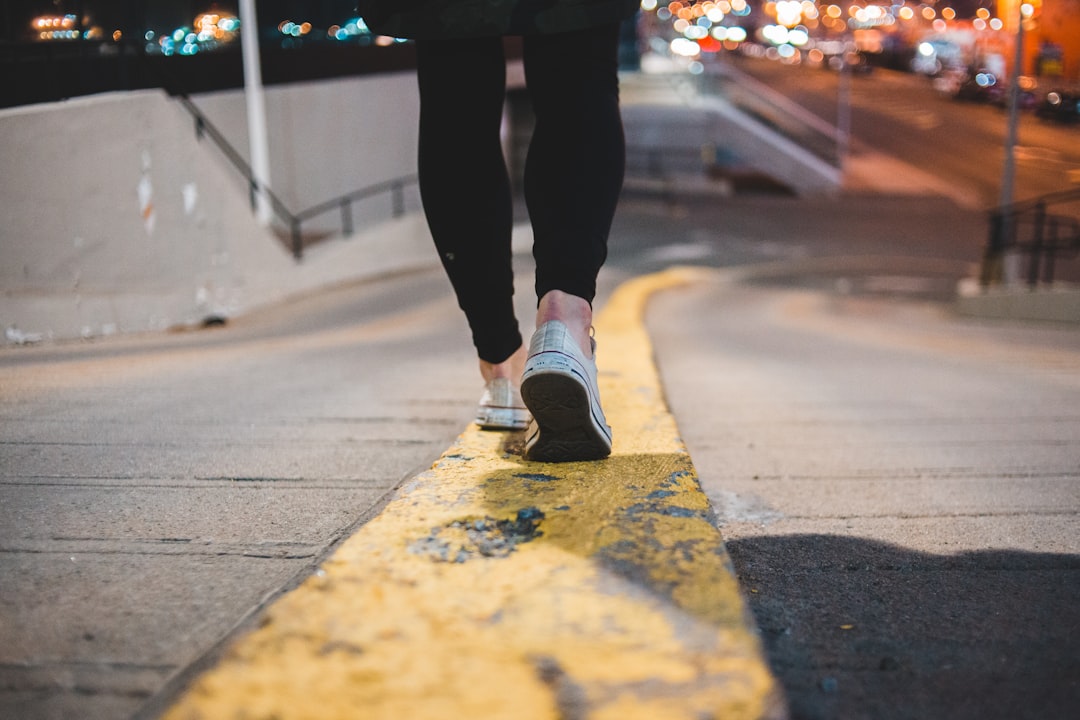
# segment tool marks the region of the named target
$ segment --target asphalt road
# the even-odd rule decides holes
[[[855,143],[896,157],[977,195],[987,208],[997,204],[1000,197],[1007,113],[996,106],[957,101],[934,90],[930,79],[917,75],[880,69],[868,74],[853,75],[850,85],[851,130]],[[1022,113],[1019,127],[1014,198],[1019,200],[1076,187],[1068,172],[1080,171],[1080,126],[1066,126],[1041,120],[1030,113]],[[835,126],[839,109],[838,74],[817,68],[794,66],[748,58],[733,58],[733,65],[778,91]]]
[[[709,496],[776,673],[797,720],[1067,718],[1080,701],[1080,563],[1080,451],[1080,335],[1074,326],[991,322],[959,317],[950,310],[955,284],[978,251],[983,217],[938,198],[857,197],[819,203],[747,197],[685,207],[665,219],[660,206],[626,204],[620,240],[646,243],[616,252],[613,267],[635,273],[677,260],[717,267],[716,281],[665,293],[652,302],[649,325],[668,399]],[[646,247],[649,238],[666,237],[665,245]]]
[[[664,295],[654,303],[652,331],[669,400],[706,489],[720,517],[722,533],[795,718],[804,720],[1069,718],[1080,698],[1080,615],[1075,604],[1080,588],[1080,503],[1077,440],[1080,435],[1080,338],[1075,331],[995,326],[954,317],[938,305],[792,288],[718,283]]]

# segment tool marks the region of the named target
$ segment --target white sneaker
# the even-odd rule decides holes
[[[535,422],[527,435],[525,459],[549,462],[597,460],[607,457],[611,451],[612,435],[600,405],[595,359],[587,359],[563,322],[551,321],[540,326],[533,335],[521,386],[521,394],[525,404],[532,413]]]
[[[495,378],[487,383],[479,404],[475,422],[484,430],[523,430],[527,428],[532,418],[523,402],[519,391],[509,378]]]

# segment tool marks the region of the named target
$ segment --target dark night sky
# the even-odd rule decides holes
[[[4,9],[0,11],[0,38],[25,39],[31,32],[30,25],[32,18],[42,15],[83,14],[107,30],[119,28],[129,31],[151,29],[162,31],[191,24],[197,14],[210,10],[235,13],[238,7],[237,0],[217,2],[210,0],[3,0]],[[284,19],[307,20],[323,28],[355,16],[356,0],[257,0],[256,6],[261,25],[275,25]]]
[[[85,0],[2,0],[4,9],[0,11],[0,39],[19,40],[31,37],[30,20],[41,14],[79,14],[80,10],[96,24],[107,30],[119,28],[129,32],[153,29],[159,32],[190,24],[198,13],[213,9],[236,13],[238,0]],[[309,21],[322,28],[356,16],[356,0],[257,0],[257,10],[261,26],[276,26],[281,20]],[[960,18],[971,17],[979,6],[995,9],[995,0],[938,0],[938,6],[952,5]]]

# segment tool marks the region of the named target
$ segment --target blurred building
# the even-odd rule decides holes
[[[1027,0],[1031,15],[1025,24],[1024,59],[1020,74],[1033,75],[1052,81],[1056,79],[1067,84],[1080,83],[1080,0]],[[998,0],[998,16],[1008,20],[1008,27],[1015,31],[1016,21],[1021,12],[1021,0]]]

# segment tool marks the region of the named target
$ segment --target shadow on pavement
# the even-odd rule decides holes
[[[993,550],[946,555],[927,554],[876,541],[828,535],[793,535],[730,540],[727,546],[762,634],[771,664],[788,696],[793,719],[843,718],[918,719],[1067,718],[1080,706],[1080,556]]]

